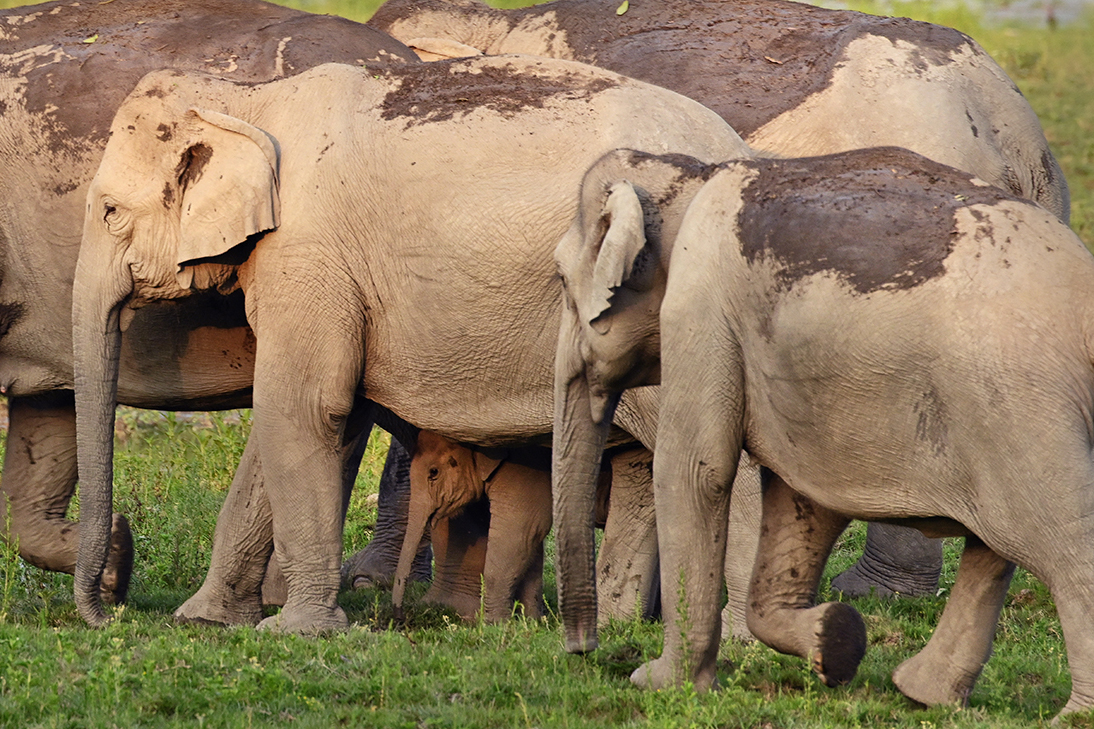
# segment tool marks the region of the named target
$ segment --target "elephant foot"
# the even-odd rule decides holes
[[[436,605],[453,609],[461,619],[468,621],[474,621],[477,617],[482,606],[481,597],[477,594],[466,594],[451,590],[445,590],[434,583],[422,598],[422,603]]]
[[[305,635],[318,635],[335,632],[341,632],[348,629],[349,623],[346,615],[340,607],[331,608],[308,606],[303,607],[286,605],[278,614],[262,620],[257,626],[258,630]]]
[[[948,663],[942,664],[936,660],[932,660],[921,651],[898,666],[893,673],[893,681],[900,692],[914,701],[927,706],[944,705],[965,705],[981,671],[968,671]]]
[[[391,554],[380,549],[372,549],[370,545],[350,556],[343,564],[340,573],[341,585],[343,589],[363,589],[374,588],[391,589],[398,557],[398,550]],[[409,578],[409,582],[429,582],[432,577],[432,555],[427,538],[415,558]]]
[[[1073,687],[1073,691],[1067,703],[1057,716],[1052,719],[1051,726],[1060,726],[1062,718],[1068,715],[1084,712],[1089,713],[1094,706],[1089,696],[1078,696]],[[1077,722],[1075,726],[1082,725]]]
[[[741,643],[749,643],[753,642],[757,639],[748,628],[746,618],[743,614],[743,609],[736,611],[733,610],[731,605],[727,604],[723,609],[722,614],[722,629],[721,634]]]
[[[630,682],[640,688],[654,690],[683,686],[685,678],[679,670],[664,655],[640,666],[630,675]],[[703,692],[717,688],[716,674],[712,671],[704,672],[691,680],[696,691]]]
[[[134,560],[134,543],[129,523],[125,516],[115,513],[113,517],[108,556],[100,586],[101,596],[103,604],[120,604],[125,602],[131,578]]]
[[[844,603],[832,602],[812,609],[822,612],[815,624],[815,642],[809,657],[812,669],[826,686],[833,687],[843,685],[852,680],[865,653],[866,643],[866,633],[864,621],[858,611]]]
[[[853,566],[833,579],[832,589],[851,597],[876,596],[880,597],[933,595],[937,592],[942,564],[942,551],[941,540],[925,537],[915,529],[887,524],[869,523],[867,530],[867,543],[863,554]]]
[[[262,619],[263,615],[261,602],[256,594],[246,599],[235,597],[226,599],[216,595],[216,591],[208,587],[208,579],[200,590],[174,612],[175,622],[183,624],[232,625],[255,625]]]

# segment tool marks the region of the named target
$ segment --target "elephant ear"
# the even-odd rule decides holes
[[[266,133],[239,119],[213,111],[193,108],[186,113],[186,121],[193,131],[193,142],[183,152],[176,171],[182,202],[177,262],[182,278],[184,268],[196,262],[221,256],[253,235],[274,229],[279,225],[280,208],[278,170],[279,157],[275,144]]]
[[[508,450],[499,448],[475,448],[473,452],[476,474],[482,483],[486,484],[495,474],[508,457]]]
[[[624,285],[637,291],[647,291],[652,284],[653,262],[646,247],[645,218],[643,207],[638,192],[627,180],[612,184],[602,210],[598,228],[605,231],[601,240],[594,267],[586,312],[587,320],[594,324],[610,307],[611,299],[616,289]]]

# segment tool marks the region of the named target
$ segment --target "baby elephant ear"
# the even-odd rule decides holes
[[[637,290],[645,290],[649,288],[648,262],[643,260],[646,243],[644,214],[641,202],[635,188],[627,181],[613,183],[601,214],[601,227],[606,226],[593,272],[589,306],[586,311],[589,322],[594,321],[610,308],[610,301],[616,289],[626,284]]]
[[[190,108],[185,118],[193,133],[193,142],[183,153],[176,170],[178,183],[182,198],[179,247],[177,253],[177,262],[180,268],[198,261],[222,255],[255,234],[274,229],[279,225],[278,153],[274,143],[265,132],[239,119],[217,112]]]

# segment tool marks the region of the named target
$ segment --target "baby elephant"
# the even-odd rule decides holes
[[[914,526],[933,536],[965,536],[964,552],[950,600],[927,647],[896,669],[893,682],[905,695],[926,704],[964,702],[990,653],[994,631],[1016,562],[1045,582],[1055,599],[1068,649],[1073,691],[1063,713],[1094,707],[1094,260],[1071,230],[1045,210],[955,170],[900,149],[886,147],[808,159],[735,161],[711,166],[683,157],[612,152],[589,171],[583,182],[580,214],[555,251],[567,289],[556,366],[555,472],[558,534],[584,517],[569,511],[565,490],[594,488],[566,474],[589,472],[569,458],[602,437],[621,389],[661,382],[653,487],[663,572],[664,647],[662,657],[637,669],[631,680],[651,688],[690,680],[701,689],[713,684],[719,635],[719,595],[730,492],[742,445],[764,468],[762,531],[748,606],[748,626],[759,639],[780,651],[805,657],[829,685],[850,681],[866,646],[862,620],[849,604],[814,604],[817,584],[833,543],[851,517]],[[568,638],[587,616],[564,613]]]
[[[509,618],[517,601],[526,615],[537,618],[543,616],[543,542],[552,524],[552,504],[548,454],[545,449],[472,450],[427,430],[420,432],[410,470],[411,496],[406,534],[395,577],[392,600],[399,615],[409,572],[419,542],[427,526],[432,526],[436,569],[434,584],[425,600],[453,606],[465,620],[474,617],[480,606],[480,589],[485,592],[482,602],[486,621],[496,622]],[[472,505],[486,497],[490,510],[484,515]],[[481,524],[488,520],[488,534],[484,540]]]

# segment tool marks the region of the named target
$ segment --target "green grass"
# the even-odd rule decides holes
[[[647,693],[629,687],[628,672],[660,650],[660,625],[620,622],[602,632],[600,650],[585,658],[563,654],[558,620],[518,621],[503,626],[463,625],[447,613],[411,604],[406,628],[394,629],[389,595],[373,589],[341,596],[353,626],[346,634],[317,639],[270,636],[252,630],[173,625],[170,614],[202,582],[216,516],[249,427],[248,413],[217,414],[195,420],[125,410],[117,463],[117,506],[131,516],[138,552],[131,601],[110,627],[97,632],[84,628],[71,602],[72,579],[23,564],[12,547],[0,545],[0,727],[331,726],[433,727],[748,727],[778,729],[798,727],[1041,727],[1065,704],[1070,684],[1059,623],[1044,586],[1019,570],[1002,616],[993,655],[966,709],[920,709],[897,693],[889,677],[893,668],[924,644],[944,605],[945,596],[888,602],[872,599],[854,601],[866,617],[870,646],[857,678],[845,689],[822,688],[802,660],[781,656],[760,645],[725,645],[720,659],[720,692],[701,696],[687,690]],[[1055,29],[991,27],[958,6],[942,8],[923,3],[861,6],[953,25],[973,35],[1004,66],[1037,111],[1072,188],[1074,229],[1094,247],[1094,53],[1090,23]],[[347,555],[367,543],[376,517],[365,496],[375,491],[386,443],[370,446],[345,530]],[[824,583],[858,556],[865,534],[858,526],[843,536]],[[297,7],[365,19],[377,3],[297,1]],[[949,544],[943,592],[952,584],[957,545]],[[554,606],[553,575],[548,570],[549,603]],[[1085,717],[1074,726],[1094,726],[1094,717]]]
[[[720,661],[721,692],[701,696],[690,690],[642,692],[629,686],[628,673],[660,650],[661,626],[638,622],[613,624],[602,633],[602,648],[585,659],[563,653],[557,618],[495,626],[461,623],[451,614],[415,603],[423,588],[412,589],[406,627],[394,628],[389,594],[375,590],[344,594],[341,599],[353,626],[348,633],[317,639],[265,635],[252,630],[173,625],[171,613],[203,580],[215,518],[251,423],[247,412],[185,418],[123,409],[116,463],[117,505],[131,517],[138,550],[131,602],[104,631],[85,629],[71,604],[72,579],[23,564],[11,547],[0,547],[0,726],[51,727],[261,726],[504,727],[942,727],[1023,727],[1043,725],[1065,702],[1070,686],[1058,620],[1046,589],[1023,572],[1017,577],[997,636],[996,651],[966,709],[920,709],[901,696],[888,678],[893,668],[925,642],[943,607],[945,596],[887,602],[871,598],[854,601],[867,619],[870,647],[857,679],[847,688],[831,690],[820,685],[802,660],[779,655],[760,645],[725,644]],[[380,438],[368,449],[345,534],[347,555],[366,544],[376,517],[365,497],[376,490],[387,439]],[[844,536],[829,567],[829,578],[858,556],[865,534],[857,527]],[[956,544],[950,544],[943,589],[952,584]],[[549,605],[555,607],[553,575],[548,573]]]

